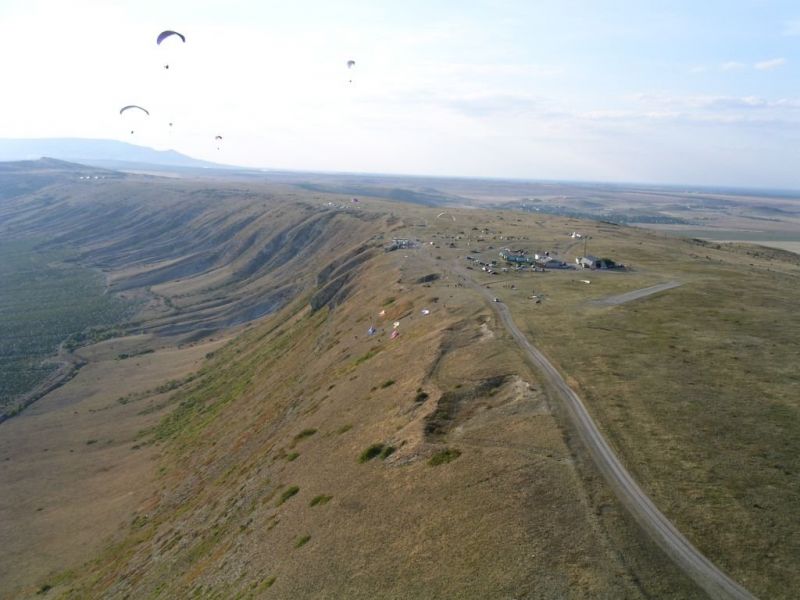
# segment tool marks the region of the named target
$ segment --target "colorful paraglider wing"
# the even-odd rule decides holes
[[[177,36],[185,43],[186,40],[184,35],[172,30],[165,30],[160,33],[157,37],[157,44],[160,45],[163,41],[171,36]]]
[[[122,107],[118,113],[122,114],[126,111],[132,109],[138,109],[142,111],[149,116],[150,114],[148,110],[140,106],[136,105],[129,105]]]
[[[395,329],[399,328],[400,324],[400,322],[399,321],[395,321],[393,324],[393,328]]]
[[[393,330],[390,336],[391,339],[394,339],[398,337],[399,335],[399,331],[397,330]]]

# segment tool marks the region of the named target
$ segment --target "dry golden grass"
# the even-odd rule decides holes
[[[797,396],[793,393],[798,323],[792,305],[798,266],[776,255],[698,245],[629,228],[514,213],[455,210],[456,222],[435,218],[437,210],[364,200],[358,209],[378,219],[359,218],[351,232],[345,215],[336,224],[345,228],[304,266],[303,282],[360,243],[383,243],[395,235],[435,242],[413,250],[380,254],[360,266],[336,306],[311,312],[307,293],[217,350],[197,378],[164,407],[152,398],[116,403],[120,384],[144,387],[156,373],[170,380],[197,367],[176,359],[206,354],[195,347],[103,362],[103,357],[155,344],[154,338],[137,338],[86,351],[93,362],[70,384],[95,411],[75,433],[83,454],[107,452],[114,469],[93,475],[85,461],[58,499],[65,504],[60,527],[77,511],[69,492],[86,483],[128,493],[135,477],[147,482],[127,505],[110,506],[92,533],[96,542],[126,523],[103,550],[62,547],[71,559],[37,570],[26,566],[18,580],[29,593],[45,583],[63,597],[255,597],[308,598],[697,597],[697,592],[640,533],[588,463],[560,407],[552,403],[478,294],[460,285],[452,265],[477,248],[493,260],[504,245],[557,252],[570,261],[583,247],[567,235],[577,229],[592,237],[588,251],[634,265],[629,273],[471,274],[509,305],[516,319],[576,387],[627,464],[658,504],[701,549],[756,593],[781,598],[793,587],[798,549],[785,539],[800,539],[792,516],[797,505]],[[589,301],[675,279],[683,286],[621,307],[597,307]],[[19,497],[47,484],[37,476],[72,463],[72,456],[50,463],[18,464]],[[217,271],[180,282],[165,282],[159,289],[180,305],[182,294],[204,295],[206,287],[223,280]],[[28,416],[34,430],[59,429],[70,415],[65,395],[54,412]],[[303,203],[322,206],[330,196],[302,196]],[[53,575],[91,555],[95,557],[76,571]],[[363,463],[358,458],[373,444],[382,451]],[[393,320],[400,320],[400,337],[389,339]],[[434,271],[442,278],[423,285],[418,280]],[[154,413],[137,414],[151,403]],[[371,323],[380,333],[366,336]]]
[[[605,528],[611,521],[601,513],[619,514],[611,500],[604,511],[595,506],[596,484],[585,486],[563,434],[533,376],[504,335],[486,336],[485,329],[496,325],[476,295],[444,279],[427,286],[415,284],[417,264],[398,252],[373,259],[362,273],[351,297],[331,312],[287,309],[219,351],[198,389],[181,401],[206,406],[152,432],[162,453],[164,493],[160,502],[121,544],[109,549],[82,575],[59,586],[70,598],[103,594],[146,597],[157,592],[170,596],[255,594],[268,580],[275,597],[320,598],[639,597],[647,591],[692,590],[678,578],[665,579],[657,559],[647,565],[649,582],[637,583],[642,571],[613,547]],[[388,296],[396,297],[396,312],[375,321],[381,333],[368,338],[366,330]],[[220,399],[223,372],[227,380],[247,382],[233,398]],[[360,463],[360,454],[373,443],[397,450]],[[431,467],[429,459],[449,448],[456,459]],[[444,409],[447,414],[442,427],[433,433],[426,426]],[[650,552],[623,523],[630,547]],[[391,321],[401,315],[400,337],[390,341]],[[294,462],[284,460],[293,446],[301,452]],[[333,497],[327,504],[310,506],[319,496]],[[418,401],[420,389],[429,395]]]
[[[800,584],[794,565],[800,557],[800,531],[794,516],[800,497],[796,474],[800,471],[800,428],[796,370],[800,321],[794,308],[800,272],[800,258],[754,246],[707,244],[661,237],[646,232],[600,224],[581,224],[581,230],[592,236],[589,251],[634,265],[630,273],[577,271],[493,276],[473,270],[474,278],[496,290],[530,338],[555,362],[582,397],[634,475],[661,508],[704,553],[761,597],[785,597]],[[620,306],[595,306],[591,301],[671,280],[681,281],[680,287]],[[570,228],[556,221],[538,230],[537,243],[513,242],[514,247],[564,249],[572,241],[564,235]],[[475,220],[498,237],[510,233],[506,222],[486,217]],[[467,251],[435,250],[446,262]],[[543,298],[539,305],[529,298],[533,291]]]
[[[141,416],[142,410],[164,400],[166,396],[147,392],[170,380],[188,375],[197,369],[207,353],[219,346],[219,341],[180,349],[172,348],[124,360],[115,359],[120,350],[135,347],[140,341],[134,338],[105,342],[83,350],[90,362],[75,378],[39,401],[22,415],[4,423],[0,443],[0,486],[2,490],[0,509],[0,538],[4,540],[0,564],[1,598],[16,598],[33,592],[54,573],[77,566],[102,548],[105,539],[115,534],[123,521],[142,508],[155,491],[155,464],[158,454],[153,448],[136,448],[138,431],[162,418],[163,410]],[[117,400],[130,396],[136,398],[124,405]]]

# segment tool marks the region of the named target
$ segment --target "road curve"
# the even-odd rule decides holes
[[[568,385],[562,376],[544,355],[528,341],[516,325],[506,305],[501,302],[492,302],[493,306],[505,327],[518,344],[534,367],[542,374],[562,399],[573,422],[596,464],[627,509],[675,564],[712,598],[723,600],[754,600],[755,596],[719,569],[684,537],[658,508],[639,486],[615,454],[592,419],[580,398]],[[467,273],[456,266],[455,271],[485,298],[491,302],[491,292],[473,281]]]

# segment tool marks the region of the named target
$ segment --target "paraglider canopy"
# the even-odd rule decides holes
[[[136,105],[128,105],[120,108],[119,114],[122,115],[128,111],[133,110],[133,113],[136,114],[145,115],[149,117],[150,114],[148,110],[140,106]],[[126,122],[130,123],[137,122],[137,119],[126,118]],[[136,130],[131,129],[130,133],[134,134]],[[141,117],[144,118],[144,116]]]
[[[390,336],[391,339],[395,339],[396,338],[400,335],[398,330],[393,330]]]
[[[348,60],[347,63],[348,70],[349,69],[355,66],[355,64],[356,64],[354,60]]]
[[[178,36],[184,44],[186,40],[184,35],[175,31],[169,30],[165,30],[160,33],[157,37],[157,44],[160,45],[163,41],[171,36]]]
[[[132,109],[138,109],[142,111],[149,116],[150,114],[148,110],[140,106],[136,105],[129,105],[122,107],[118,113],[122,114],[126,111]]]
[[[171,30],[165,30],[160,33],[157,37],[157,45],[161,45],[165,40],[172,38],[181,40],[181,43],[185,43],[186,39],[184,35],[178,32]],[[170,67],[169,63],[164,65],[164,68],[168,70]]]
[[[215,138],[215,140],[221,140],[223,139],[222,136],[218,135],[216,135]]]

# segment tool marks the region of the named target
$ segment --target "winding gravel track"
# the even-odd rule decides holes
[[[473,281],[467,272],[454,265],[454,270],[472,287],[491,303],[508,331],[516,341],[534,367],[542,374],[563,401],[573,422],[595,462],[627,509],[676,565],[713,599],[754,600],[755,596],[719,569],[684,537],[637,484],[613,451],[592,419],[580,398],[568,385],[559,372],[541,352],[531,344],[516,325],[506,305],[500,302],[492,302],[492,292]],[[654,293],[668,288],[661,287],[653,292],[651,287],[638,291]]]

